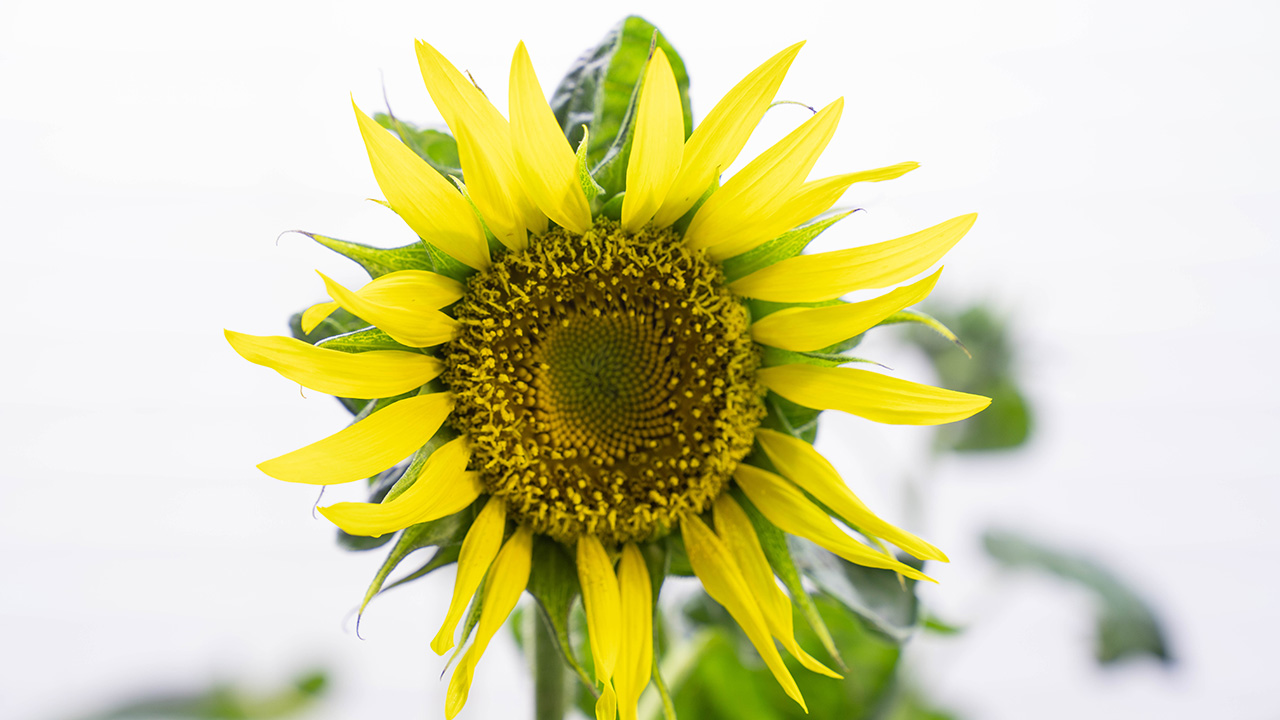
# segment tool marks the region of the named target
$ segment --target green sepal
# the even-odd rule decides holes
[[[535,534],[532,555],[532,567],[526,590],[537,600],[542,621],[546,622],[556,640],[563,659],[571,667],[588,690],[596,692],[594,683],[575,655],[570,641],[569,628],[570,613],[580,593],[576,564],[561,544],[545,536]]]
[[[867,627],[892,642],[903,643],[918,630],[922,622],[919,603],[915,593],[916,581],[899,575],[891,570],[864,567],[847,561],[806,540],[788,536],[787,541],[793,558],[802,574],[812,580],[817,587],[861,618]],[[901,561],[917,569],[923,568],[923,562],[904,556]]]
[[[362,614],[369,602],[381,591],[387,577],[410,553],[423,547],[460,545],[478,512],[478,506],[474,505],[457,513],[429,522],[416,524],[405,529],[378,571],[366,592],[359,609],[358,616]]]
[[[958,346],[970,359],[972,355],[954,332],[937,319],[921,311],[909,309],[904,309],[892,314],[876,325],[876,327],[904,323],[916,323],[926,327]]]
[[[376,278],[393,272],[405,270],[420,270],[431,271],[435,268],[424,244],[420,242],[400,247],[387,249],[337,239],[304,231],[295,231],[310,238],[325,247],[354,261],[367,271],[371,278]]]
[[[719,174],[713,178],[712,183],[695,202],[696,203],[671,225],[674,230],[682,235],[686,232],[693,219],[704,204],[720,187],[720,181]]]
[[[858,210],[833,211],[823,215],[807,224],[791,230],[749,251],[723,261],[722,266],[727,282],[732,282],[785,259],[799,255],[816,237],[836,222]]]
[[[326,338],[316,343],[317,347],[351,353],[356,353],[379,350],[396,350],[410,352],[421,352],[418,348],[406,346],[396,341],[385,332],[375,327],[365,327],[365,328]]]
[[[382,502],[390,502],[404,493],[416,482],[423,468],[435,450],[455,437],[454,431],[447,426],[443,426],[415,453],[408,467],[389,489]]]
[[[438,130],[421,128],[411,123],[403,121],[388,113],[376,113],[372,118],[381,126],[394,132],[405,145],[443,176],[459,179],[463,178],[456,140],[447,133]]]
[[[295,313],[289,320],[290,333],[293,337],[316,345],[340,335],[351,337],[359,335],[361,339],[356,341],[343,340],[333,345],[325,345],[330,349],[338,349],[356,352],[375,349],[401,349],[412,350],[396,343],[394,348],[365,346],[348,350],[343,344],[350,342],[363,343],[364,340],[373,340],[386,335],[381,331],[371,327],[364,321],[343,309],[339,308],[309,333],[303,333],[301,326],[302,313]],[[365,399],[337,398],[347,410],[360,419],[377,409],[409,395],[406,394],[377,401]],[[394,343],[387,335],[384,340]]]
[[[598,197],[605,189],[597,183],[591,174],[588,163],[587,154],[589,142],[589,132],[587,126],[583,124],[582,129],[583,135],[576,152],[576,162],[577,176],[593,216],[597,214],[599,209]]]
[[[1131,656],[1147,655],[1166,663],[1173,662],[1161,624],[1147,603],[1109,571],[1091,560],[1053,549],[1014,533],[989,531],[983,535],[983,544],[988,554],[1005,567],[1013,569],[1029,569],[1048,573],[1091,590],[1101,603],[1096,629],[1096,657],[1099,663],[1109,664]]]
[[[804,587],[800,574],[791,555],[785,533],[763,515],[738,487],[733,487],[730,493],[746,513],[751,521],[766,557],[776,576],[783,582],[793,602],[830,656],[834,659],[841,673],[849,671],[831,634],[808,591]]]
[[[421,578],[438,569],[457,562],[461,548],[461,543],[438,547],[426,563],[417,570],[384,587],[381,592],[386,592],[394,588]]]
[[[762,346],[762,359],[763,365],[769,367],[790,364],[809,364],[827,367],[838,367],[846,364],[855,363],[873,364],[882,367],[887,367],[879,363],[868,359],[836,353],[820,352],[821,351],[801,352],[785,350],[768,346]]]
[[[599,180],[604,161],[629,146],[629,134],[642,73],[647,63],[654,38],[667,55],[681,95],[686,139],[692,131],[692,115],[688,92],[689,79],[682,59],[656,27],[640,17],[630,16],[608,31],[601,41],[589,49],[573,64],[552,95],[550,105],[557,120],[571,143],[576,146],[584,139],[583,126],[590,126],[590,139],[586,151],[586,160]],[[608,169],[609,182],[600,181],[607,193],[612,194],[621,191],[625,178],[626,153],[621,154],[620,168]]]
[[[623,203],[627,194],[623,191],[609,199],[602,208],[599,214],[609,219],[620,222]]]
[[[765,427],[797,437],[811,444],[815,441],[818,428],[818,419],[822,410],[810,408],[795,403],[770,391],[766,397],[766,417],[763,423]]]
[[[434,245],[423,241],[433,265],[433,271],[439,274],[444,275],[460,282],[464,282],[478,271],[475,269],[455,259]]]

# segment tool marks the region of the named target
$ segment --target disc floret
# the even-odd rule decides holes
[[[761,389],[754,377],[759,355],[749,338],[747,311],[724,286],[721,271],[699,251],[688,250],[674,231],[647,229],[633,235],[602,219],[583,236],[558,229],[532,240],[527,252],[507,254],[489,270],[473,277],[454,313],[461,325],[458,337],[446,349],[446,380],[458,403],[452,421],[471,441],[474,463],[488,492],[506,499],[509,508],[539,531],[567,543],[588,532],[617,543],[662,535],[686,513],[704,511],[727,484],[734,468],[750,450],[754,431],[764,415]]]

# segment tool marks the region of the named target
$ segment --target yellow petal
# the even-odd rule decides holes
[[[740,505],[731,496],[723,495],[718,497],[713,508],[716,519],[716,531],[730,552],[758,605],[770,632],[807,670],[839,680],[842,676],[816,660],[797,643],[791,612],[791,600],[773,579],[773,572],[750,519]]]
[[[531,566],[532,532],[528,526],[521,526],[503,546],[489,572],[475,639],[461,659],[451,679],[446,698],[446,715],[450,720],[460,712],[467,699],[475,668],[490,641],[514,608],[527,584]]]
[[[877,422],[889,424],[936,425],[965,419],[986,408],[991,402],[990,398],[920,384],[861,369],[823,367],[806,364],[790,364],[757,370],[757,376],[766,387],[791,401],[809,408],[840,410]]]
[[[692,248],[704,248],[728,241],[738,242],[740,237],[754,237],[758,225],[766,222],[785,206],[801,188],[806,177],[833,135],[840,118],[844,104],[842,98],[833,102],[752,161],[709,197],[694,216],[685,235],[685,244]]]
[[[791,483],[775,474],[747,464],[740,464],[735,471],[734,478],[747,496],[766,518],[786,532],[809,540],[851,562],[870,567],[891,569],[905,576],[920,580],[933,580],[913,568],[898,561],[887,554],[866,546],[841,531],[820,508],[809,500]]]
[[[345,309],[382,330],[402,344],[415,347],[428,347],[447,342],[453,338],[458,326],[457,321],[436,309],[418,287],[410,283],[389,284],[377,294],[352,292],[320,272],[328,294]]]
[[[651,580],[643,557],[634,543],[628,543],[623,549],[617,572],[621,603],[621,639],[618,663],[614,677],[618,708],[622,720],[637,720],[637,706],[640,696],[650,680],[653,660],[652,599]]]
[[[706,191],[721,173],[733,163],[772,101],[792,62],[803,45],[803,40],[776,54],[749,74],[729,91],[696,127],[684,147],[680,170],[652,222],[659,227],[668,226],[686,213]]]
[[[664,200],[680,167],[684,141],[683,109],[678,87],[667,57],[661,48],[657,48],[649,61],[637,110],[636,124],[626,173],[626,188],[621,215],[623,230],[636,232],[649,222]]]
[[[502,545],[506,521],[506,509],[504,500],[491,496],[468,531],[460,550],[452,599],[443,624],[431,643],[431,649],[441,656],[453,647],[456,628],[466,608]]]
[[[720,496],[713,505],[714,520],[717,533],[729,550],[742,574],[748,588],[757,601],[770,632],[808,670],[838,679],[842,677],[811,656],[800,647],[794,635],[791,601],[778,585],[750,519],[733,498],[726,494]]]
[[[852,492],[831,463],[811,445],[798,438],[761,427],[756,432],[756,437],[770,460],[783,476],[789,479],[861,531],[890,542],[917,558],[949,562],[948,558],[941,550],[910,533],[895,526],[878,517]]]
[[[483,490],[477,472],[464,472],[471,455],[466,440],[460,437],[445,444],[433,452],[422,466],[417,478],[404,492],[390,500],[379,503],[361,502],[344,502],[320,508],[320,513],[348,534],[375,537],[400,530],[415,524],[427,522],[457,513],[475,501]]]
[[[373,351],[361,353],[346,353],[317,347],[297,339],[279,336],[253,336],[225,330],[225,336],[236,352],[249,361],[275,370],[285,377],[313,390],[342,397],[368,399],[391,397],[417,388],[439,375],[443,368],[441,361],[420,353],[400,351]]]
[[[526,228],[540,235],[546,232],[547,218],[529,198],[520,183],[512,150],[512,135],[507,122],[482,92],[430,45],[418,40],[416,47],[420,68],[429,93],[458,142],[459,156],[468,191],[492,233],[507,247],[518,250],[527,244]]]
[[[331,302],[324,302],[313,305],[303,312],[300,322],[301,327],[304,334],[309,334],[323,321],[340,307],[337,303]]]
[[[785,692],[807,711],[802,695],[780,656],[758,603],[728,548],[696,515],[688,514],[681,522],[682,535],[691,566],[709,596],[724,607],[743,630]]]
[[[597,680],[607,685],[614,672],[617,661],[621,637],[620,629],[621,609],[618,583],[611,560],[597,537],[593,535],[584,535],[579,538],[576,551],[578,572]]]
[[[546,100],[523,42],[520,42],[513,56],[509,88],[512,145],[515,163],[524,188],[533,202],[553,221],[572,232],[582,234],[591,227],[591,214],[586,196],[578,179],[576,156]]]
[[[941,273],[940,269],[933,274],[911,285],[896,289],[884,295],[867,301],[812,308],[789,308],[778,311],[756,321],[751,327],[752,338],[759,343],[787,350],[801,352],[818,350],[846,340],[866,331],[900,310],[921,301],[931,293]]]
[[[908,279],[923,272],[939,260],[965,235],[975,222],[977,214],[958,217],[914,234],[881,243],[843,250],[787,258],[729,284],[730,289],[740,296],[779,302],[815,302],[833,299],[857,290],[882,288]]]
[[[806,183],[771,216],[761,217],[759,222],[736,232],[731,239],[712,245],[708,252],[712,259],[719,261],[747,252],[764,243],[830,209],[852,184],[859,182],[887,180],[901,175],[919,166],[913,162],[872,170],[845,174],[826,178]]]
[[[603,688],[602,692],[595,705],[595,712],[596,720],[617,720],[618,700],[612,681],[606,681]]]
[[[287,454],[259,464],[258,468],[271,477],[290,482],[313,484],[337,484],[370,477],[396,464],[426,443],[443,423],[453,409],[453,398],[445,392],[407,398],[396,402],[328,437]]]
[[[388,205],[422,238],[461,262],[477,269],[486,269],[490,262],[484,232],[471,207],[454,186],[385,129],[355,107],[355,111],[376,181],[386,197]]]

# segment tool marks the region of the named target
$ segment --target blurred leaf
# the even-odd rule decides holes
[[[430,271],[434,269],[434,265],[424,243],[419,242],[400,247],[387,249],[332,238],[304,231],[298,231],[316,242],[358,263],[373,279],[392,272],[407,270],[421,270]]]
[[[1021,390],[1014,370],[1015,354],[1008,324],[985,306],[977,305],[954,316],[944,313],[937,313],[940,322],[953,329],[972,355],[972,359],[957,351],[952,343],[937,336],[933,330],[918,329],[908,334],[908,338],[926,352],[936,368],[942,387],[992,397],[992,403],[986,410],[962,422],[940,427],[937,434],[939,450],[988,451],[1015,448],[1026,442],[1033,428],[1032,412]]]
[[[596,180],[610,196],[620,192],[625,182],[625,170],[641,76],[646,65],[656,27],[640,17],[630,16],[609,31],[597,45],[587,50],[573,65],[557,87],[550,101],[553,112],[571,143],[576,146],[583,140],[583,125],[590,127],[585,159]],[[686,139],[693,128],[688,92],[689,80],[682,60],[667,40],[658,32],[657,42],[669,59],[682,98]]]
[[[915,594],[915,581],[903,578],[893,571],[866,567],[851,563],[803,539],[789,536],[787,540],[793,557],[802,574],[809,578],[822,590],[865,621],[868,627],[894,642],[901,643],[910,638],[920,626],[921,621],[918,601]],[[902,561],[914,567],[921,568],[923,564],[911,557]]]
[[[217,685],[205,691],[188,695],[176,694],[143,698],[103,712],[87,716],[83,720],[188,720],[269,720],[296,716],[315,707],[319,699],[327,691],[328,681],[326,672],[317,670],[302,675],[289,686],[273,693],[262,695],[231,685]]]
[[[787,258],[799,255],[815,238],[832,225],[857,210],[842,210],[825,213],[817,219],[787,232],[747,252],[725,260],[721,263],[727,282],[732,282]]]
[[[543,535],[535,535],[531,571],[527,587],[528,592],[537,600],[541,615],[541,620],[547,623],[557,641],[562,657],[577,674],[587,688],[594,688],[594,684],[575,656],[570,640],[569,629],[570,612],[580,592],[576,564],[561,544]]]
[[[924,699],[918,691],[910,690],[900,694],[891,713],[887,716],[886,720],[957,720],[957,716],[950,712],[936,709]]]
[[[945,636],[949,636],[958,635],[964,632],[964,627],[948,623],[931,614],[926,616],[922,625],[923,629],[933,634]]]
[[[1111,573],[1092,561],[1044,546],[1015,533],[988,531],[983,538],[985,548],[991,557],[1007,567],[1047,572],[1091,590],[1101,603],[1097,629],[1096,657],[1100,663],[1107,664],[1132,656],[1148,655],[1166,664],[1172,661],[1161,624],[1145,601]]]
[[[814,597],[815,604],[848,666],[844,680],[836,680],[812,673],[784,653],[785,661],[808,704],[809,715],[787,696],[728,614],[702,593],[691,602],[686,614],[699,619],[703,630],[696,636],[697,657],[687,662],[688,672],[668,675],[678,715],[699,720],[870,720],[881,716],[892,699],[895,673],[900,655],[899,647],[866,630],[858,619],[828,597]],[[818,641],[813,631],[797,617],[795,624],[797,640],[802,646],[813,647]]]
[[[438,130],[422,128],[397,118],[393,115],[386,113],[377,113],[372,117],[378,124],[399,136],[402,142],[442,175],[462,180],[462,175],[456,141],[448,134]]]

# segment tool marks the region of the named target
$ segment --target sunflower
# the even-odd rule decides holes
[[[524,44],[516,47],[509,77],[509,121],[471,81],[428,43],[415,45],[426,87],[456,140],[461,173],[441,173],[357,107],[355,114],[384,202],[422,239],[415,264],[385,272],[355,291],[321,275],[330,299],[302,316],[306,333],[340,308],[368,324],[360,343],[320,343],[226,332],[237,353],[313,390],[371,402],[355,423],[325,439],[258,465],[271,478],[323,486],[369,478],[412,456],[412,465],[380,502],[340,502],[319,510],[347,534],[376,537],[467,512],[471,522],[459,549],[453,598],[432,649],[448,652],[469,604],[479,622],[449,684],[445,712],[452,719],[464,706],[477,662],[529,584],[535,541],[559,543],[574,558],[587,623],[599,718],[635,718],[638,698],[652,677],[654,585],[643,548],[659,542],[681,547],[706,592],[732,615],[788,695],[805,704],[775,642],[811,671],[840,677],[800,647],[793,631],[790,599],[777,582],[756,530],[758,517],[854,563],[928,580],[889,551],[886,542],[921,560],[947,561],[941,550],[873,514],[778,407],[844,411],[880,423],[928,425],[957,421],[982,410],[990,400],[851,367],[840,347],[930,294],[938,272],[863,303],[841,301],[849,292],[895,286],[926,272],[970,229],[976,216],[968,215],[886,242],[819,254],[800,255],[807,242],[841,216],[820,218],[853,183],[893,179],[917,167],[914,163],[806,180],[841,119],[843,100],[832,102],[720,184],[773,99],[802,42],[775,54],[734,86],[686,139],[682,101],[673,67],[662,47],[651,49],[632,100],[633,120],[625,142],[625,192],[606,203],[584,161],[585,136],[576,153],[543,94]]]

